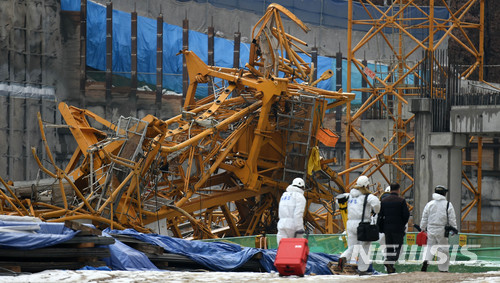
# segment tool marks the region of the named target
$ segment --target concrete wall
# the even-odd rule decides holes
[[[362,153],[364,158],[376,157],[380,149],[382,149],[392,135],[392,121],[386,120],[362,120],[361,129],[364,135],[371,143],[377,147],[376,149],[365,141],[364,145],[367,150],[369,155],[365,152]],[[388,165],[384,165],[381,169],[385,176],[391,180],[388,182],[384,179],[382,175],[378,171],[371,176],[371,182],[374,184],[380,184],[383,189],[390,184],[390,182],[394,181]],[[389,149],[386,150],[385,155],[389,154]]]
[[[32,156],[31,147],[36,147],[40,158],[46,167],[53,169],[41,140],[37,117],[37,112],[41,113],[43,121],[49,124],[64,125],[63,119],[56,108],[60,100],[77,107],[84,107],[110,121],[117,121],[120,116],[132,116],[141,118],[156,111],[154,94],[138,94],[139,100],[134,107],[130,106],[126,95],[115,95],[107,106],[105,102],[104,90],[98,90],[91,104],[80,96],[79,86],[80,46],[80,12],[61,12],[59,0],[26,1],[4,0],[0,2],[0,165],[0,177],[9,180],[34,180],[38,175],[39,169]],[[45,127],[46,135],[57,165],[64,168],[76,148],[76,144],[68,129],[63,128]],[[182,98],[174,96],[164,96],[160,118],[167,118],[178,114]]]
[[[490,136],[500,136],[500,105],[490,105],[486,106],[453,106],[450,115],[450,131],[457,133],[465,133],[473,135]]]
[[[467,135],[447,132],[448,133],[439,133],[431,132],[432,127],[430,99],[410,99],[410,109],[415,115],[415,133],[414,182],[414,191],[415,197],[414,201],[413,218],[415,223],[419,223],[425,206],[432,198],[435,186],[442,185],[449,189],[447,196],[448,200],[452,203],[455,209],[457,220],[461,218],[462,196],[462,150],[467,144]]]
[[[500,105],[489,105],[487,106],[453,106],[450,115],[450,127],[452,132],[457,133],[465,133],[471,136],[494,137],[500,136]],[[495,222],[500,221],[500,177],[497,173],[492,176],[483,176],[482,180],[481,217],[482,221],[488,221]],[[483,144],[483,172],[488,169],[493,172],[498,169],[498,153],[495,154],[494,149],[488,152],[486,148],[487,144]],[[462,206],[466,206],[475,196],[463,186],[462,191]],[[464,220],[475,221],[477,218],[477,206],[474,206]],[[472,170],[470,179],[473,185],[477,187],[477,170]],[[486,166],[486,160],[491,160],[492,164]],[[477,160],[477,157],[472,159]]]
[[[62,74],[68,73],[61,69],[65,66],[61,63],[62,53],[62,45],[60,27],[60,3],[56,0],[30,1],[5,1],[0,1],[0,82],[16,83],[41,87],[54,87],[64,93],[64,80],[60,80]]]
[[[5,179],[18,180],[23,180],[34,179],[37,177],[38,167],[33,158],[31,148],[35,147],[40,158],[43,162],[44,166],[53,169],[48,160],[44,146],[42,142],[36,113],[40,113],[43,121],[52,124],[56,124],[61,119],[55,116],[55,107],[56,103],[54,97],[30,96],[25,92],[21,95],[17,95],[22,89],[18,88],[17,91],[8,90],[4,90],[0,90],[0,104],[3,109],[0,113],[0,162],[6,166],[0,166],[0,176]],[[55,155],[56,159],[61,159],[56,155],[58,140],[57,134],[55,128],[46,128],[46,137],[50,144],[50,149]],[[28,91],[25,87],[23,91]]]
[[[29,92],[37,89],[25,87],[0,84],[0,104],[3,109],[0,113],[0,163],[6,166],[0,166],[0,177],[9,180],[19,181],[24,180],[34,180],[38,178],[48,178],[44,173],[39,172],[39,168],[32,155],[31,148],[35,147],[38,155],[44,166],[54,172],[53,168],[41,139],[41,135],[37,116],[39,112],[45,125],[46,137],[57,166],[64,169],[77,147],[76,143],[68,128],[64,127],[65,123],[57,108],[59,101],[53,94],[48,96],[52,89],[45,89],[46,93]],[[94,105],[86,109],[102,117],[106,117],[108,121],[115,122],[122,116],[131,116],[120,112],[121,104],[114,104],[112,108],[105,105]],[[162,109],[162,116],[169,117],[174,116],[174,109],[179,109],[181,98],[175,97],[164,100],[165,105]],[[135,117],[141,118],[154,112],[154,107],[143,106],[137,109]],[[99,129],[99,125],[89,118],[91,124]]]
[[[496,177],[482,177],[482,196],[483,194],[482,202],[481,217],[482,221],[492,222],[496,222],[500,221],[500,178]],[[462,206],[466,206],[468,204],[473,200],[474,196],[469,190],[463,189],[462,192]],[[475,221],[477,217],[477,207],[475,206],[466,217],[465,220]],[[477,184],[477,178],[474,177],[470,179],[473,184]]]

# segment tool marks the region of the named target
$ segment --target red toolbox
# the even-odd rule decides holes
[[[281,276],[287,276],[291,275],[304,276],[305,273],[307,260],[309,252],[308,244],[308,240],[304,238],[283,238],[280,242],[277,252],[274,264],[278,271]]]

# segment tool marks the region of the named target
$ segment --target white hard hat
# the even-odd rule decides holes
[[[385,189],[385,192],[390,192],[391,191],[391,187],[389,186],[388,185]]]
[[[359,187],[368,187],[370,184],[368,177],[367,177],[363,175],[361,176],[359,176],[356,182],[356,186]]]
[[[304,180],[301,178],[295,178],[292,183],[293,186],[298,187],[302,189],[304,189],[305,185]]]

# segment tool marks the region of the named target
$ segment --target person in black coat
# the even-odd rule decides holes
[[[394,183],[390,185],[390,194],[384,197],[381,202],[381,209],[378,216],[379,231],[385,233],[386,249],[386,259],[384,264],[388,273],[394,273],[395,271],[394,264],[398,259],[404,239],[406,227],[410,215],[406,200],[399,195],[400,184]]]

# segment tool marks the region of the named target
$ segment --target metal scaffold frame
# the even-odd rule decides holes
[[[418,95],[418,87],[408,84],[408,79],[422,80],[422,75],[418,71],[420,66],[427,60],[434,61],[438,68],[445,69],[434,57],[434,53],[445,45],[446,40],[451,39],[475,58],[473,63],[459,74],[460,78],[469,78],[474,72],[478,73],[479,80],[483,82],[484,26],[485,0],[470,0],[454,11],[445,0],[429,0],[426,7],[417,5],[414,0],[394,0],[391,5],[383,8],[368,0],[361,1],[349,0],[348,7],[348,39],[347,92],[362,92],[370,95],[355,112],[351,103],[347,103],[346,118],[346,153],[345,170],[340,173],[348,187],[353,184],[349,174],[355,170],[362,169],[362,174],[370,176],[378,171],[387,182],[394,181],[407,184],[402,190],[403,195],[412,189],[414,183],[411,175],[405,171],[405,165],[413,165],[413,159],[406,156],[406,147],[414,141],[414,137],[410,135],[408,127],[414,116],[404,119],[402,113],[408,97]],[[381,148],[371,143],[356,126],[363,115],[373,108],[375,104],[379,104],[393,128],[393,134]],[[395,59],[393,63],[389,65],[387,74],[373,74],[359,57],[371,41],[380,40],[386,44]],[[353,66],[361,73],[363,79],[367,84],[367,88],[352,88],[352,74]],[[368,158],[351,158],[351,142],[359,142]],[[359,42],[353,42],[353,33],[355,25],[368,25],[369,29]],[[428,85],[429,97],[437,97],[446,90],[433,82],[422,82]],[[366,20],[353,19],[353,5],[362,5],[368,16]],[[437,5],[445,7],[450,15],[448,19],[435,18],[434,9]],[[467,20],[467,15],[479,5],[479,23],[474,23]],[[380,169],[387,164],[395,174],[391,181]],[[412,6],[422,14],[417,17],[409,17],[405,11]],[[426,31],[426,37],[420,40],[412,34],[418,29]],[[477,30],[479,39],[475,43],[468,34],[467,30]],[[478,189],[474,189],[472,183],[468,184],[476,195],[480,194],[481,182],[478,172]],[[480,221],[480,201],[467,206],[478,205],[478,221]],[[416,58],[419,52],[426,55],[421,58]],[[433,78],[434,69],[430,69],[430,78]]]

